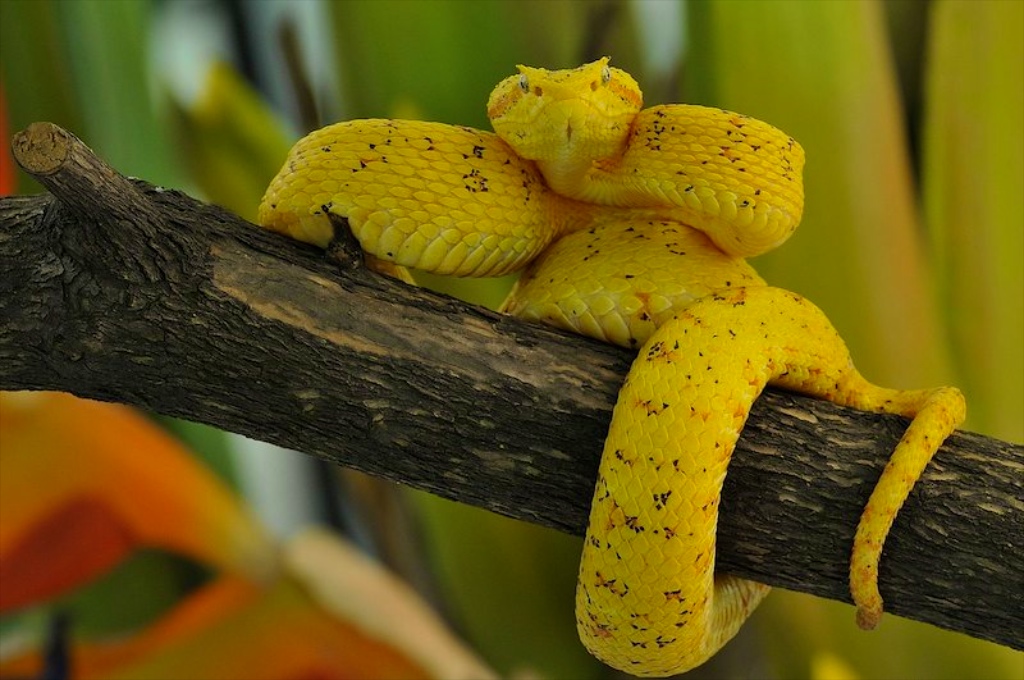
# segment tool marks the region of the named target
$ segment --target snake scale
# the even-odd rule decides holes
[[[576,599],[577,626],[583,645],[607,664],[636,675],[657,676],[678,673],[703,663],[731,638],[769,589],[761,584],[714,573],[716,528],[721,489],[731,455],[754,400],[768,383],[867,411],[902,414],[912,420],[863,511],[852,550],[849,580],[861,627],[874,627],[883,611],[877,583],[881,546],[903,501],[936,450],[965,417],[964,397],[953,387],[903,392],[874,386],[856,372],[844,343],[820,309],[794,293],[768,286],[744,259],[775,247],[789,237],[801,219],[803,150],[793,139],[764,122],[732,112],[692,105],[643,106],[637,81],[604,59],[572,70],[523,68],[496,86],[487,105],[495,133],[438,123],[380,119],[344,121],[313,132],[295,145],[260,205],[260,225],[323,247],[333,238],[327,212],[345,218],[370,261],[457,276],[493,276],[522,270],[504,311],[634,349],[638,354],[617,400],[600,467],[581,562]]]

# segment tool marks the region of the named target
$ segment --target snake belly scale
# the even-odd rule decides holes
[[[794,231],[801,217],[803,151],[793,139],[762,121],[719,109],[688,105],[643,107],[637,82],[603,59],[572,70],[524,68],[495,86],[487,110],[496,133],[436,123],[395,120],[353,120],[329,126],[300,139],[264,195],[259,214],[261,226],[325,247],[333,236],[327,213],[344,217],[371,261],[459,276],[488,276],[523,271],[503,310],[637,350],[637,357],[620,392],[603,452],[581,563],[576,598],[577,627],[584,646],[609,665],[637,675],[660,676],[682,672],[704,662],[728,641],[769,590],[760,584],[714,572],[718,505],[728,463],[754,400],[768,383],[865,410],[894,413],[913,418],[865,507],[852,548],[849,583],[861,627],[874,627],[882,613],[877,567],[885,537],[904,499],[941,443],[964,420],[964,397],[953,387],[906,391],[875,387],[856,372],[844,343],[820,309],[794,293],[768,286],[744,259],[778,246]]]

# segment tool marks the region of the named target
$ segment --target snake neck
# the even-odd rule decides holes
[[[579,200],[586,200],[586,196],[590,189],[589,184],[591,174],[594,168],[594,160],[587,156],[574,158],[567,154],[561,157],[551,160],[538,160],[537,164],[550,188],[555,192],[561,195]]]
[[[659,205],[658,201],[653,201],[632,188],[628,176],[624,177],[622,172],[613,172],[615,161],[611,159],[573,158],[566,157],[550,161],[537,161],[538,166],[545,178],[548,185],[555,193],[586,203],[607,206],[622,206],[651,207]]]
[[[586,201],[589,177],[595,163],[589,158],[581,158],[579,153],[561,153],[557,158],[534,161],[540,171],[549,190],[545,193],[549,207],[549,221],[552,226],[552,235],[555,239],[591,226],[603,216],[603,210],[601,206]]]

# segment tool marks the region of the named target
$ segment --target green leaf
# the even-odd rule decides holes
[[[255,220],[257,208],[267,186],[282,165],[293,140],[283,124],[260,98],[228,64],[216,63],[210,69],[198,101],[189,109],[178,102],[171,110],[185,164],[208,200],[223,206],[251,221]]]
[[[1024,442],[1024,303],[1024,196],[1024,2],[944,2],[934,4],[928,58],[923,175],[924,221],[934,242],[943,305],[949,312],[949,327],[954,340],[955,356],[967,398],[970,425],[993,436]]]
[[[401,0],[379,0],[375,2],[337,3],[331,6],[338,49],[338,72],[349,117],[391,116],[397,108],[412,104],[421,112],[423,119],[490,129],[485,114],[487,96],[498,81],[513,72],[517,63],[548,63],[556,51],[561,58],[575,59],[561,47],[582,41],[582,21],[575,24],[564,20],[570,16],[581,17],[586,5],[577,7],[557,2],[531,5],[537,12],[525,11],[521,3],[503,1],[465,2],[458,0],[411,2]],[[539,36],[531,31],[552,17],[562,20],[558,37],[551,32]]]
[[[31,123],[37,121],[51,121],[79,134],[83,134],[80,108],[75,98],[67,46],[64,42],[55,0],[5,0],[0,3],[0,66],[8,109],[10,130],[12,134],[24,129]],[[18,170],[18,184],[22,193],[39,192],[41,187]]]
[[[172,157],[165,127],[160,120],[149,68],[150,3],[136,0],[79,0],[56,3],[57,15],[64,30],[64,39],[77,100],[80,104],[84,126],[82,136],[96,152],[121,173],[145,178],[152,183],[174,185],[180,179]]]

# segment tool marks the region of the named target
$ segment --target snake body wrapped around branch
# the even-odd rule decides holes
[[[261,225],[325,248],[334,234],[327,214],[344,217],[370,261],[457,276],[493,276],[522,270],[504,311],[638,350],[638,356],[621,391],[604,448],[581,563],[576,606],[578,630],[585,646],[606,663],[637,675],[669,675],[700,665],[730,639],[768,591],[767,586],[714,572],[718,504],[728,464],[753,402],[768,383],[865,410],[894,413],[913,418],[862,514],[851,555],[850,583],[860,625],[873,628],[883,611],[876,579],[883,541],[905,497],[943,440],[965,418],[963,396],[954,388],[901,392],[871,385],[856,371],[844,343],[822,312],[797,294],[767,286],[745,259],[785,242],[801,218],[803,150],[793,139],[766,123],[728,111],[689,105],[643,107],[636,81],[604,59],[575,69],[553,71],[523,67],[496,86],[487,109],[496,133],[423,121],[354,120],[317,130],[298,142],[259,206]]]

